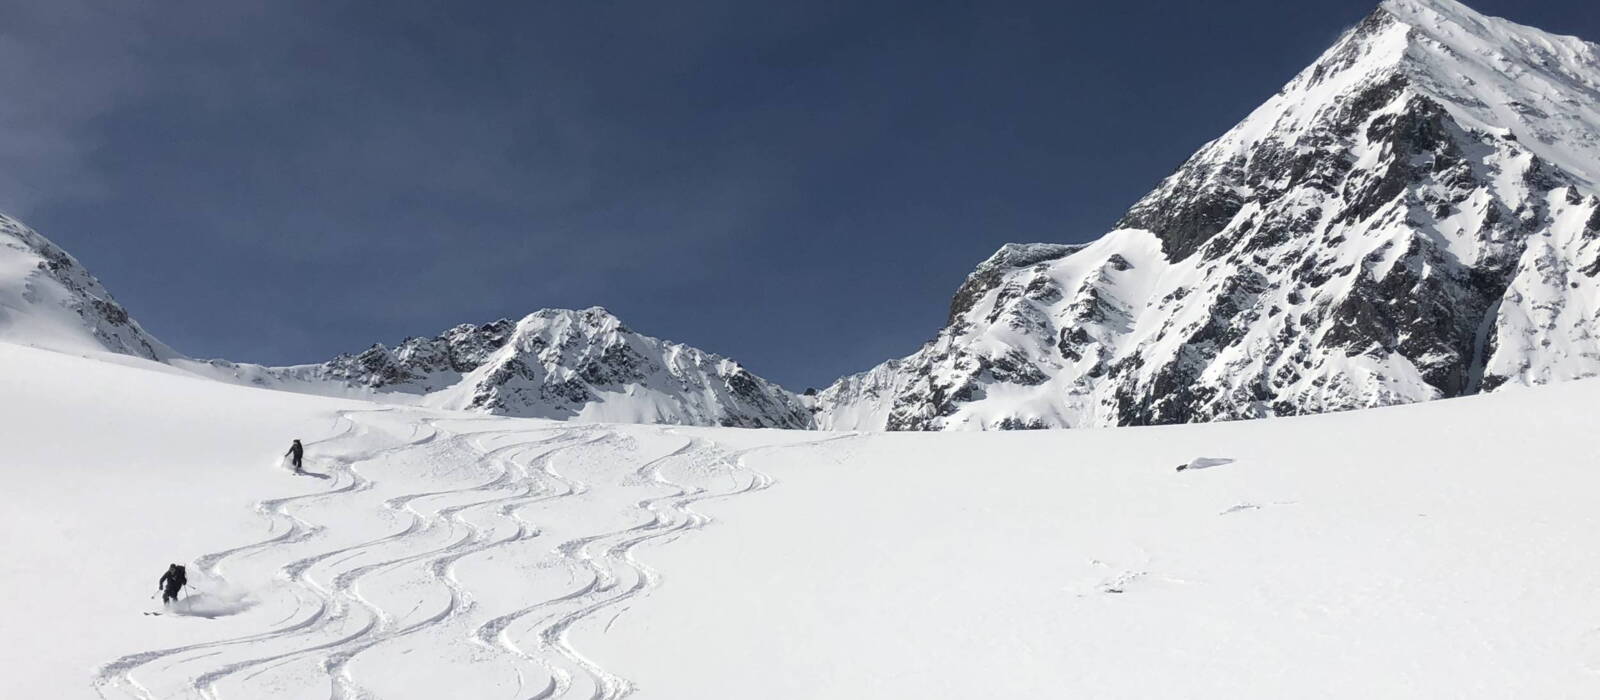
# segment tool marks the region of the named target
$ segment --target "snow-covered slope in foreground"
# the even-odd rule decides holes
[[[764,488],[769,482],[711,439],[683,435],[664,427],[586,425],[401,407],[253,389],[204,380],[168,366],[105,353],[93,359],[0,343],[0,426],[5,430],[5,497],[0,526],[8,535],[0,591],[16,602],[0,634],[0,651],[12,661],[0,675],[0,698],[381,697],[618,697],[628,683],[575,648],[568,635],[613,617],[657,585],[659,578],[632,551],[706,525],[689,504]],[[193,592],[176,610],[153,617],[155,579],[171,561],[188,565]],[[306,441],[308,475],[295,475],[279,464],[279,455],[296,436]],[[761,449],[830,436],[800,431],[761,433]]]
[[[824,435],[813,432],[562,423],[369,404],[228,386],[134,359],[95,360],[0,343],[0,422],[6,441],[1,592],[14,603],[0,632],[0,698],[128,697],[637,698],[1304,697],[1591,697],[1600,692],[1600,514],[1590,497],[1600,486],[1590,409],[1600,398],[1595,381],[1392,409],[1239,423],[1059,432]],[[187,564],[196,590],[178,613],[151,616],[155,579],[170,561]],[[274,462],[292,436],[306,439],[312,477],[291,475]],[[1176,472],[1174,466],[1201,458],[1212,467]]]
[[[753,457],[748,464],[777,480],[771,490],[701,508],[724,523],[649,557],[653,565],[677,576],[605,632],[577,637],[592,657],[613,664],[656,698],[818,698],[1600,698],[1600,513],[1592,496],[1600,486],[1600,446],[1592,437],[1600,380],[1583,381],[1410,406],[1305,417],[1177,426],[1026,432],[878,434]],[[1180,462],[1211,466],[1178,472]],[[688,654],[660,653],[691,644]]]

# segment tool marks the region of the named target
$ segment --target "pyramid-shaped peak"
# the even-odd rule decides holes
[[[1383,8],[1409,29],[1400,68],[1415,91],[1444,106],[1463,126],[1484,132],[1508,134],[1520,139],[1533,154],[1563,169],[1591,187],[1600,182],[1600,141],[1593,136],[1600,128],[1600,46],[1576,37],[1559,35],[1479,13],[1453,0],[1387,0]]]
[[[1454,0],[1388,0],[1232,130],[1196,155],[1202,163],[1222,167],[1238,158],[1249,158],[1265,141],[1314,148],[1331,134],[1343,133],[1378,111],[1441,110],[1462,129],[1519,141],[1526,152],[1564,172],[1583,188],[1600,191],[1600,111],[1600,47],[1575,37],[1558,35],[1482,14]]]
[[[1387,0],[1230,131],[1202,148],[1133,207],[1106,236],[1073,253],[1061,247],[1009,245],[978,266],[953,297],[948,326],[919,352],[841,381],[818,395],[819,423],[835,429],[1006,429],[1150,424],[1287,415],[1401,403],[1600,374],[1591,289],[1600,289],[1600,64],[1595,45],[1481,14],[1453,0]]]

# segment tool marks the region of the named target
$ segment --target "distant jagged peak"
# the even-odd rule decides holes
[[[315,393],[365,392],[372,396],[389,395],[434,406],[518,416],[595,421],[790,428],[811,428],[814,422],[805,402],[780,386],[752,374],[735,361],[693,347],[636,333],[603,306],[580,309],[543,308],[515,320],[502,319],[482,324],[459,324],[434,337],[409,337],[392,348],[377,343],[361,353],[341,355],[322,364],[267,368],[213,361],[206,368],[208,375],[238,382]]]

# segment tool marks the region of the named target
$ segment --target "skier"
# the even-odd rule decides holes
[[[299,439],[295,439],[292,445],[286,454],[291,460],[294,471],[298,473],[303,471],[302,465],[304,449]]]
[[[158,581],[158,586],[163,592],[162,604],[168,604],[177,599],[179,592],[186,583],[186,572],[183,566],[173,563]]]

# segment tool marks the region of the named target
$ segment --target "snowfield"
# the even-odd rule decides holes
[[[123,355],[77,356],[0,343],[0,419],[6,442],[5,554],[0,589],[17,604],[0,633],[0,698],[223,698],[583,698],[1302,697],[1594,697],[1600,690],[1600,510],[1593,507],[1600,457],[1591,419],[1600,384],[1590,381],[1405,407],[1311,417],[1173,427],[1009,433],[864,434],[568,423],[434,411],[231,386]],[[177,609],[156,616],[155,581],[170,561],[187,565],[194,590]],[[307,441],[309,477],[290,474],[277,460],[293,436]]]
[[[547,310],[288,368],[191,359],[151,336],[74,257],[17,221],[0,214],[0,591],[13,605],[0,628],[0,698],[404,699],[1223,698],[1600,698],[1600,441],[1594,438],[1600,379],[1527,387],[1600,375],[1600,45],[1484,17],[1451,0],[1388,0],[1273,99],[1189,160],[1096,243],[1006,245],[956,291],[947,327],[923,349],[801,398],[720,356],[634,332],[604,309]],[[158,602],[155,583],[170,562],[187,566],[191,586],[173,606]],[[1486,393],[1493,395],[1301,418],[1274,417]],[[962,430],[1067,427],[1072,431],[864,433],[845,429]],[[291,472],[282,456],[293,438],[305,441],[308,473]]]

